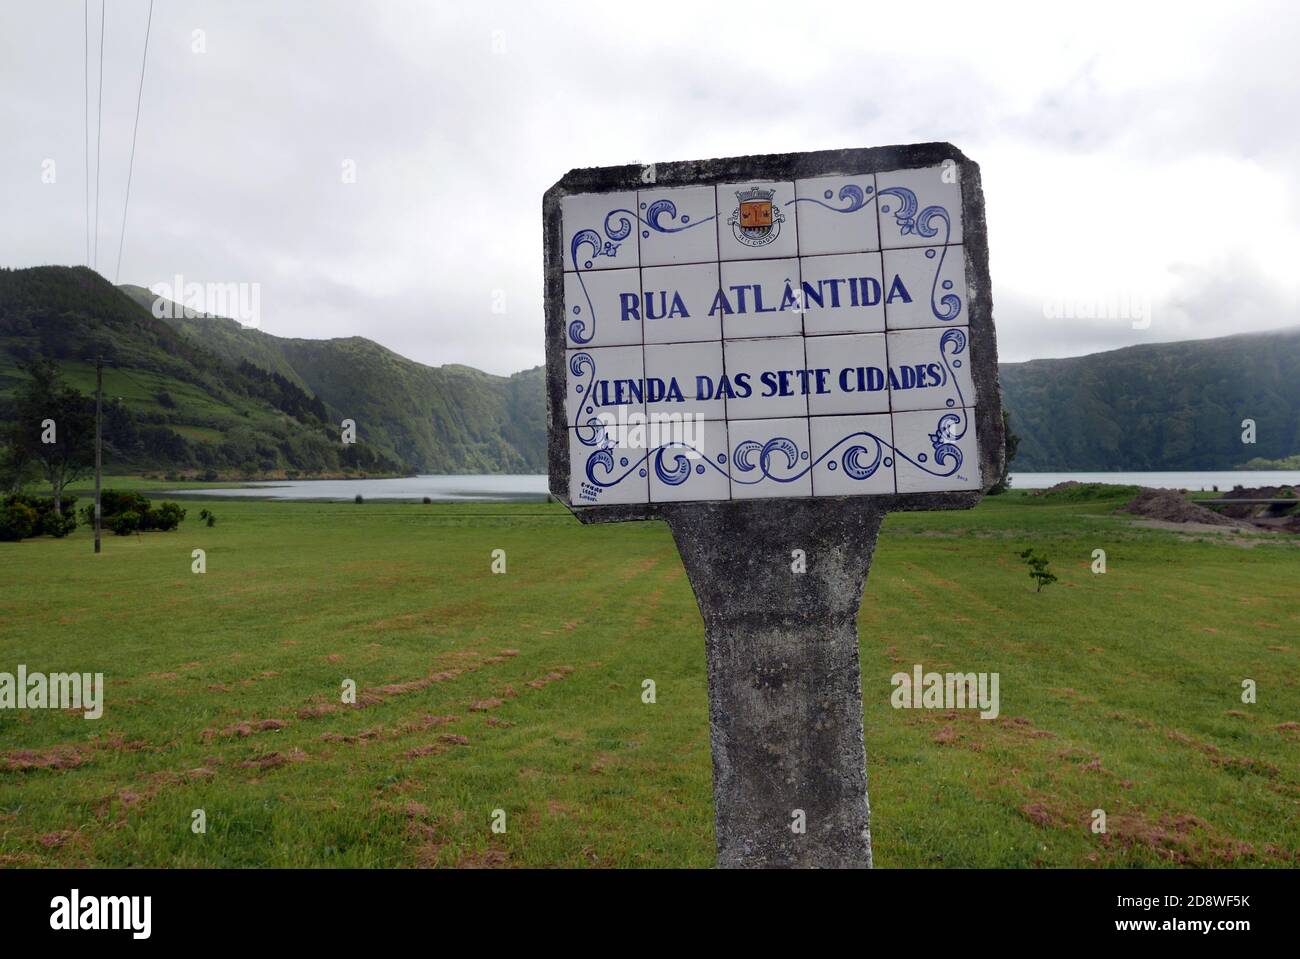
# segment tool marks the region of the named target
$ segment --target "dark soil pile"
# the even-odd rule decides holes
[[[1278,519],[1291,512],[1287,508],[1253,504],[1225,505],[1218,509],[1223,515],[1249,521],[1256,518]],[[1289,486],[1249,488],[1237,486],[1222,495],[1225,499],[1277,499],[1297,496],[1297,489]],[[1300,506],[1300,497],[1295,501]],[[1294,517],[1287,515],[1288,520]]]
[[[1241,526],[1242,522],[1191,502],[1177,490],[1143,488],[1121,511],[1148,518],[1175,523],[1196,523],[1221,526]]]
[[[1079,481],[1070,480],[1058,483],[1046,489],[1037,491],[1035,495],[1045,495],[1060,492],[1078,487],[1082,485]]]

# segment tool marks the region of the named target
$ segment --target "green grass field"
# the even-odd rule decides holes
[[[55,710],[0,711],[0,865],[145,866],[707,866],[713,864],[711,782],[702,623],[667,528],[658,522],[583,528],[558,506],[193,502],[180,532],[107,539],[97,558],[88,532],[0,546],[0,669],[103,671],[108,704],[98,722]],[[1118,501],[1057,501],[1013,493],[968,512],[893,514],[882,532],[860,619],[872,827],[877,866],[1027,866],[1300,865],[1300,540],[1148,529],[1112,512]],[[999,672],[1001,717],[983,722],[972,712],[891,709],[890,675],[919,663],[927,670]],[[1016,552],[1031,545],[1049,557],[1061,581],[1037,594]],[[492,549],[507,550],[507,574],[490,573]],[[339,703],[343,680],[356,681],[357,705]],[[1106,810],[1108,833],[1090,831],[1092,809]],[[1240,702],[1244,678],[1258,683],[1258,703]],[[192,549],[206,550],[207,573],[191,573]],[[1106,550],[1108,572],[1091,573],[1092,550]],[[643,679],[656,680],[657,704],[641,703]],[[214,529],[196,522],[201,504],[217,512]],[[206,834],[191,832],[193,810],[206,812]],[[506,811],[506,833],[489,829],[495,809]]]

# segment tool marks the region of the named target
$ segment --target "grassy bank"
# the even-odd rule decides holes
[[[11,865],[353,866],[506,865],[711,865],[713,855],[707,708],[700,618],[667,528],[657,522],[582,528],[559,507],[218,501],[213,529],[194,522],[202,502],[192,501],[180,532],[108,539],[96,558],[84,528],[67,539],[0,544],[0,669],[103,671],[108,703],[98,722],[55,711],[0,711],[0,863]],[[1300,551],[1292,539],[1149,529],[1113,512],[1114,500],[1065,500],[1012,494],[968,512],[891,515],[882,533],[861,616],[868,766],[878,866],[1300,865],[1300,606],[1294,586]],[[890,708],[891,673],[924,669],[1000,673],[1001,717]],[[1050,558],[1060,581],[1037,595],[1016,552],[1030,545]],[[356,681],[358,706],[340,705],[342,680]],[[506,549],[507,574],[490,573],[492,549]],[[1242,679],[1258,682],[1258,703],[1241,704]],[[1094,808],[1107,811],[1108,834],[1087,828]],[[206,550],[207,573],[191,573],[192,549]],[[643,679],[656,680],[657,704],[641,703]],[[1096,548],[1106,550],[1107,573],[1090,572]],[[193,810],[206,812],[206,834],[191,832]],[[505,810],[506,833],[489,829],[495,809]]]

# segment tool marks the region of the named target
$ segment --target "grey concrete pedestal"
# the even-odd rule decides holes
[[[769,500],[676,504],[664,511],[697,598],[705,625],[718,859],[721,867],[871,867],[859,653],[856,619],[883,512],[866,497],[842,499],[785,500],[777,510]],[[795,572],[796,549],[806,556],[806,572]],[[793,829],[801,810],[806,831]]]

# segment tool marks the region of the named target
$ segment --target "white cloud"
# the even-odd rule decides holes
[[[1300,141],[1292,116],[1300,79],[1293,66],[1298,14],[1285,5],[1099,3],[1085,9],[1032,4],[664,3],[575,7],[517,3],[196,2],[157,4],[121,281],[148,285],[180,273],[197,281],[262,283],[263,330],[299,337],[364,335],[426,363],[461,362],[504,374],[542,361],[540,195],[570,167],[947,139],[980,163],[985,184],[1000,352],[1005,359],[1074,354],[1158,339],[1208,336],[1296,323],[1300,204],[1294,184]],[[82,5],[69,0],[0,9],[0,264],[75,263],[84,257]],[[106,34],[100,270],[112,274],[147,2],[110,3]],[[1127,297],[1150,302],[1152,324],[1049,322],[1043,304],[1064,301],[1112,302]],[[58,160],[59,183],[40,183],[41,160]],[[195,28],[207,32],[207,53],[190,51]],[[341,163],[355,160],[357,183],[341,182]],[[505,293],[506,313],[492,312],[495,290]]]

